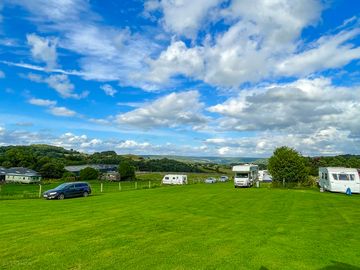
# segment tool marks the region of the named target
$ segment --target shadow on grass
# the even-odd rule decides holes
[[[335,261],[332,261],[332,264],[319,269],[317,270],[360,270],[360,267],[359,267],[344,263]],[[261,270],[269,270],[269,268],[262,266],[258,269]]]
[[[359,267],[344,263],[335,261],[332,261],[332,264],[328,266],[324,267],[318,270],[360,270],[360,267]]]

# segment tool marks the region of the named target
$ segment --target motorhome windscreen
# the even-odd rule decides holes
[[[249,173],[236,173],[236,178],[248,178],[249,177]]]

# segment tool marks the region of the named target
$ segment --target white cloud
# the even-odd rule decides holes
[[[67,117],[71,117],[76,115],[76,112],[65,107],[51,107],[50,109],[49,107],[49,112],[54,115],[57,116]]]
[[[4,72],[0,70],[0,79],[2,79],[6,77],[5,73]]]
[[[360,29],[355,29],[350,31],[343,31],[338,34],[331,36],[324,36],[312,44],[309,49],[289,57],[282,62],[278,63],[276,67],[277,73],[290,76],[295,75],[301,76],[302,75],[306,75],[314,72],[341,67],[353,60],[360,59],[360,47],[354,47],[356,46],[347,42],[360,34]]]
[[[106,95],[113,97],[114,97],[114,96],[117,92],[118,91],[111,86],[112,85],[106,84],[104,86],[103,84],[100,88],[104,91]]]
[[[216,7],[220,3],[224,0],[197,0],[195,4],[193,0],[183,0],[179,1],[167,0],[155,1],[151,0],[146,2],[144,6],[145,12],[150,13],[154,11],[161,10],[163,13],[163,24],[165,28],[169,31],[192,38],[194,38],[199,30],[206,22],[206,17],[209,13],[211,9]]]
[[[47,107],[48,109],[47,111],[51,114],[57,116],[66,117],[70,117],[75,116],[78,114],[76,112],[65,107],[60,107],[56,106],[57,102],[52,100],[42,99],[34,98],[30,98],[28,101],[28,103],[33,105]]]
[[[58,93],[59,93],[62,98],[69,98],[80,99],[85,98],[87,97],[89,93],[88,91],[84,91],[80,94],[74,93],[75,86],[71,83],[67,75],[63,74],[55,74],[51,75],[48,77],[44,77],[37,74],[30,73],[26,77],[32,81],[40,83],[46,83]]]
[[[204,106],[204,104],[200,102],[198,91],[187,91],[189,92],[172,93],[156,100],[132,111],[123,114],[117,115],[116,120],[117,124],[125,124],[145,129],[157,127],[165,127],[192,126],[195,128],[206,123],[207,118],[201,114],[201,111]]]
[[[351,136],[360,137],[360,124],[356,123],[357,116],[360,116],[360,87],[356,86],[350,87],[342,87],[333,85],[330,79],[321,77],[312,79],[302,79],[291,83],[271,85],[252,89],[244,90],[236,97],[230,98],[223,103],[208,108],[208,110],[215,113],[219,113],[222,117],[218,120],[220,129],[228,130],[247,131],[285,131],[291,134],[310,134],[315,130],[333,127],[339,130],[350,132]]]
[[[47,107],[51,106],[55,106],[57,102],[52,100],[42,99],[34,98],[32,98],[28,100],[29,103],[33,105],[39,106],[43,106]]]
[[[34,59],[40,61],[45,62],[48,68],[54,68],[57,64],[57,54],[56,49],[57,43],[57,39],[51,38],[45,38],[38,36],[35,34],[28,34],[27,37],[27,41],[28,43],[31,47],[31,52]]]

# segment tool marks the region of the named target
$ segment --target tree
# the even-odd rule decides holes
[[[79,175],[80,173],[80,179],[83,180],[93,180],[98,179],[99,175],[99,171],[95,169],[90,167],[85,167],[87,168],[81,169]]]
[[[135,167],[131,165],[128,161],[124,160],[119,165],[118,171],[120,175],[122,181],[123,180],[131,180],[135,179]]]
[[[306,161],[298,152],[291,148],[284,146],[276,149],[275,150],[272,156],[269,160],[268,165],[268,169],[273,178],[273,182],[282,182],[284,179],[287,183],[292,182],[303,182],[309,179],[309,169],[306,165]]]
[[[64,165],[61,163],[53,161],[54,162],[50,162],[46,163],[41,167],[40,172],[41,176],[44,178],[61,178],[64,172]]]

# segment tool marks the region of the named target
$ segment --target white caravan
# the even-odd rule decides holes
[[[233,166],[232,171],[235,172],[234,180],[234,184],[235,188],[238,187],[248,187],[253,186],[254,182],[258,180],[258,165],[249,164],[245,164],[243,165],[239,165]]]
[[[360,179],[358,170],[353,168],[331,167],[319,167],[319,184],[321,188],[328,191],[345,193],[349,187],[352,193],[360,193]]]
[[[171,184],[180,185],[187,184],[187,175],[183,175],[167,174],[169,175],[165,175],[162,180],[162,184]]]
[[[272,181],[272,177],[267,170],[259,170],[259,174],[258,177],[259,181],[266,182],[270,182]]]

